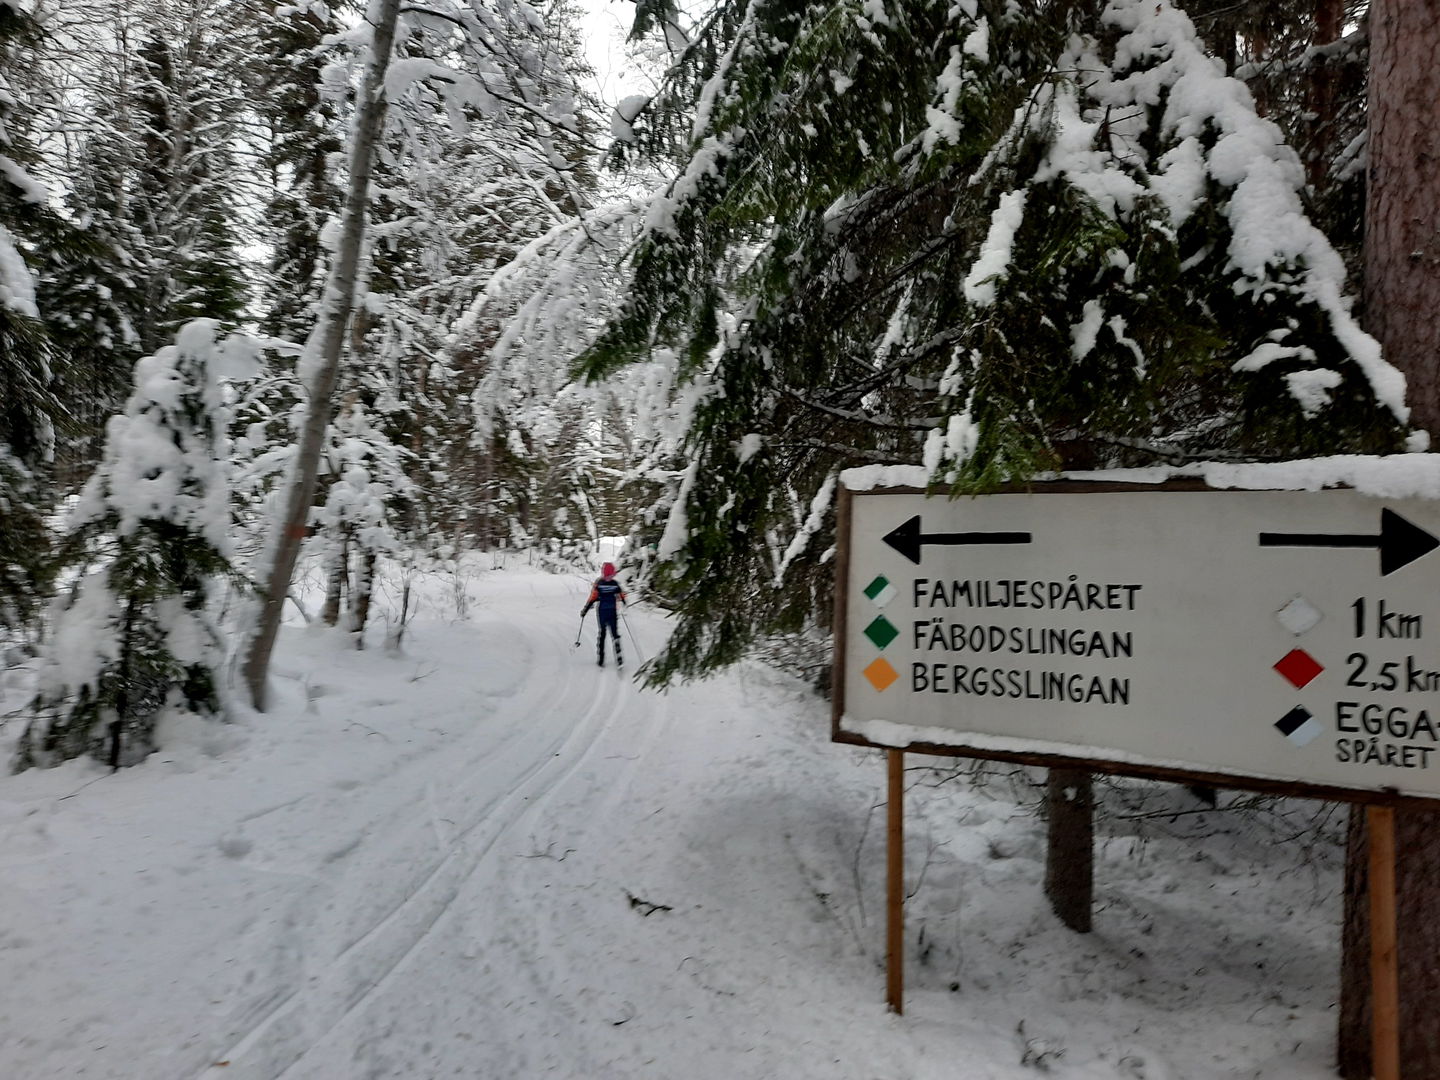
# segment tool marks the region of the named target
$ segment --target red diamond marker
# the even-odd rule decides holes
[[[1294,649],[1274,665],[1274,669],[1297,688],[1303,688],[1324,670],[1323,666],[1306,652],[1300,649]]]

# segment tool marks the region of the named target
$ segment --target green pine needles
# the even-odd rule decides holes
[[[37,249],[56,240],[59,222],[47,202],[48,191],[26,171],[37,163],[37,153],[22,134],[24,126],[8,77],[30,63],[41,36],[39,22],[24,8],[0,1],[0,633],[19,629],[31,619],[37,600],[46,590],[48,544],[43,523],[44,501],[36,477],[54,451],[54,422],[60,411],[51,386],[54,353],[41,316],[34,274]]]
[[[1402,380],[1349,314],[1343,262],[1304,213],[1302,168],[1277,127],[1259,116],[1247,88],[1219,71],[1187,17],[1163,0],[1055,4],[980,0],[846,0],[818,5],[755,0],[710,24],[735,28],[725,48],[697,39],[685,52],[675,86],[710,71],[696,101],[690,153],[675,180],[654,201],[633,259],[633,296],[577,366],[598,379],[663,347],[676,350],[686,375],[706,387],[688,433],[689,470],[658,548],[654,583],[682,615],[674,638],[651,672],[655,681],[701,673],[739,658],[755,637],[827,618],[829,497],[837,469],[864,464],[924,464],[936,489],[972,493],[1059,469],[1402,450],[1408,437]],[[661,93],[656,127],[674,126]],[[635,145],[646,146],[643,114]]]

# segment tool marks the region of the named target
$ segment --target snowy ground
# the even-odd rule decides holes
[[[590,621],[580,650],[573,647],[585,579],[486,565],[467,580],[435,580],[400,657],[348,648],[343,635],[289,627],[276,654],[276,708],[221,729],[176,731],[164,753],[113,776],[84,763],[0,780],[0,1076],[177,1080],[326,1080],[468,1078],[887,1080],[1019,1078],[1320,1078],[1332,1075],[1339,877],[1334,843],[1314,842],[1317,804],[1278,804],[1251,814],[1208,812],[1182,789],[1113,786],[1099,869],[1096,932],[1084,937],[1060,929],[1040,897],[1043,839],[1027,774],[995,770],[981,789],[911,757],[908,992],[903,1018],[883,1008],[883,758],[828,742],[828,707],[799,683],[755,664],[661,696],[595,665]],[[641,649],[651,655],[668,630],[660,614],[640,608],[628,620]],[[4,676],[4,710],[20,705],[23,673]],[[19,732],[13,718],[0,734],[0,755]]]

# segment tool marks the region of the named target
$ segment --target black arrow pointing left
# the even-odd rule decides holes
[[[883,541],[916,565],[920,565],[922,548],[926,545],[967,545],[1028,544],[1032,542],[1032,534],[1028,532],[977,532],[921,533],[921,517],[916,515],[883,537]]]

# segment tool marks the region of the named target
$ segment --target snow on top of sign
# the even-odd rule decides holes
[[[841,483],[847,489],[853,491],[866,491],[884,488],[907,487],[925,488],[928,483],[930,474],[921,466],[893,466],[871,465],[841,471]]]
[[[1440,499],[1440,454],[1417,453],[1386,456],[1342,455],[1269,463],[1231,463],[1207,462],[1178,466],[1057,473],[1038,475],[1035,481],[1060,480],[1147,485],[1178,479],[1200,479],[1213,489],[1312,491],[1344,486],[1377,497]],[[841,482],[849,491],[870,491],[900,487],[926,489],[932,476],[922,466],[866,466],[842,471]]]

